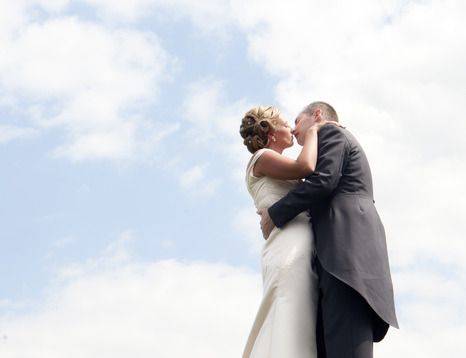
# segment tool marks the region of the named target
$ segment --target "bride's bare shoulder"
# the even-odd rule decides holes
[[[268,148],[262,148],[254,153],[251,157],[247,165],[247,172],[251,174],[254,177],[258,178],[264,176],[262,175],[257,175],[257,173],[255,170],[256,164],[263,155],[268,155],[267,152],[272,151],[272,152],[274,151]]]

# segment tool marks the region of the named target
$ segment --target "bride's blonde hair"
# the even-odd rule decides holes
[[[249,152],[254,153],[258,150],[267,147],[269,139],[268,135],[270,131],[275,130],[276,126],[279,122],[280,111],[276,108],[271,106],[267,107],[262,106],[258,106],[251,109],[244,115],[240,128],[240,136],[244,139],[243,143],[246,145]]]

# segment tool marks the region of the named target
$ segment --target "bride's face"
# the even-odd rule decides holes
[[[289,124],[284,118],[280,116],[278,122],[275,127],[275,132],[274,130],[273,136],[275,139],[277,145],[283,148],[287,148],[292,146],[293,144],[293,139],[292,130]]]
[[[295,123],[295,128],[293,131],[293,133],[297,140],[298,144],[303,145],[306,131],[310,128],[315,121],[314,116],[310,116],[305,113],[302,113],[296,118]]]

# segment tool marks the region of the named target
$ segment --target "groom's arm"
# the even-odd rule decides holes
[[[342,175],[342,169],[348,147],[348,142],[341,128],[330,124],[320,128],[318,140],[319,140],[318,155],[316,170],[295,188],[284,197],[269,208],[268,212],[275,226],[281,227],[302,212],[308,209],[319,202],[328,198],[337,186]]]

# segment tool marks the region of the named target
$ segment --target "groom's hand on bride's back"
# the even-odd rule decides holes
[[[265,240],[267,240],[275,226],[269,215],[267,207],[262,209],[260,209],[256,212],[261,216],[261,219],[260,224],[262,233]]]

